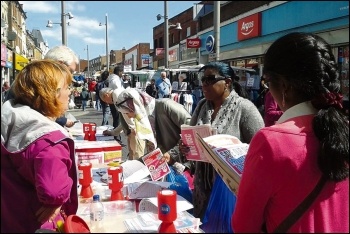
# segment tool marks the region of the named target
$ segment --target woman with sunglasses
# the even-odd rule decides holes
[[[255,105],[249,100],[241,96],[243,91],[240,85],[236,82],[232,83],[232,77],[234,77],[234,71],[229,65],[222,62],[211,62],[200,69],[199,71],[204,73],[201,79],[202,85],[202,90],[205,98],[199,102],[192,116],[190,123],[191,126],[206,124],[211,124],[212,127],[217,129],[217,134],[227,134],[235,136],[245,143],[249,143],[253,136],[260,128],[264,127],[264,123],[261,115]],[[206,211],[215,178],[217,175],[214,168],[210,163],[200,162],[195,162],[193,203],[194,207],[194,216],[201,219],[202,223]],[[216,225],[209,220],[202,226],[213,227]],[[221,226],[214,229],[211,228],[204,231],[221,232]],[[186,155],[187,148],[180,143],[181,152]],[[225,197],[223,197],[219,202],[225,203]],[[222,218],[230,221],[230,217],[220,217]],[[231,224],[229,222],[226,226]]]
[[[315,34],[295,32],[287,34],[276,40],[268,49],[264,58],[264,76],[269,85],[269,90],[283,112],[275,125],[259,130],[252,140],[246,157],[244,169],[238,192],[236,208],[233,214],[233,230],[238,233],[258,233],[264,225],[266,233],[349,233],[349,121],[342,109],[342,96],[336,57],[332,54],[333,49],[325,40]],[[299,205],[304,203],[311,193],[313,197],[305,210],[294,216],[293,221],[283,229],[277,228],[295,210],[301,210]]]

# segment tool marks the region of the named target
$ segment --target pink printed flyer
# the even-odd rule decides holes
[[[170,173],[170,169],[167,163],[163,158],[163,155],[159,148],[158,148],[153,151],[149,153],[142,157],[143,162],[144,162],[148,169],[150,173],[152,180],[155,181],[159,180],[166,176],[166,175]]]

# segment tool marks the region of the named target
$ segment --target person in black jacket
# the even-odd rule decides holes
[[[156,94],[157,92],[155,84],[155,79],[151,79],[151,83],[148,84],[146,88],[146,93],[155,98],[156,98]]]

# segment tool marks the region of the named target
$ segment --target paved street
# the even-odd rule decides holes
[[[81,110],[83,109],[74,109],[68,110],[68,113],[72,114],[76,119],[81,121],[83,123],[92,122],[96,123],[97,126],[101,126],[102,118],[102,111],[98,111],[95,109],[89,107],[84,111]],[[127,141],[125,136],[123,132],[121,135],[121,137],[122,141],[125,146],[126,147],[122,147],[122,159],[125,160],[127,159],[128,151],[126,144],[127,146]],[[112,125],[113,122],[111,114],[109,120],[109,125]]]

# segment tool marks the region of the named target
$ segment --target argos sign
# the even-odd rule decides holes
[[[261,35],[261,14],[260,12],[242,19],[238,21],[238,40],[240,41],[255,37],[257,37]]]
[[[186,39],[186,42],[187,48],[200,48],[201,46],[201,40],[198,38],[193,38],[189,39]]]

